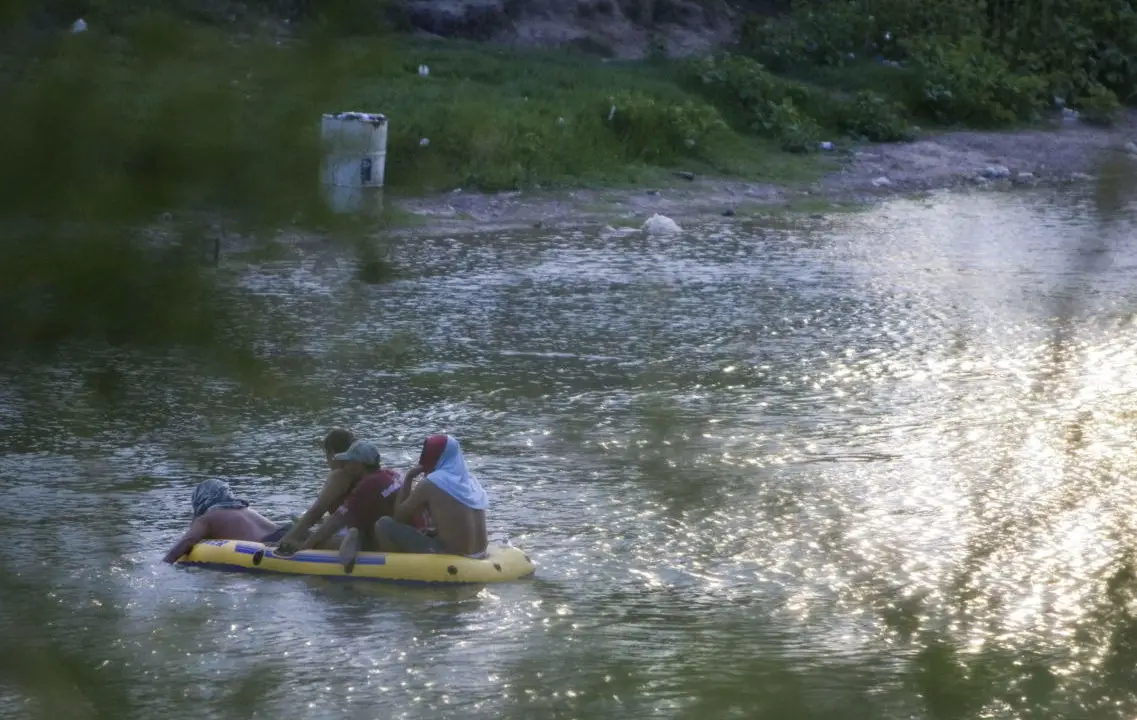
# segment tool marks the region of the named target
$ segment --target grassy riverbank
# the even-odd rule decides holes
[[[3,59],[4,110],[0,112],[0,213],[19,222],[0,244],[0,299],[15,310],[0,320],[0,338],[5,348],[54,348],[72,338],[92,338],[118,343],[224,345],[217,338],[237,335],[195,260],[216,233],[265,237],[284,227],[332,234],[366,248],[373,229],[327,211],[317,181],[320,113],[346,109],[384,112],[391,118],[387,185],[389,194],[412,194],[457,188],[490,190],[578,185],[610,186],[648,181],[676,169],[785,182],[816,177],[823,163],[784,152],[777,137],[756,137],[729,127],[715,107],[682,82],[676,64],[612,64],[565,53],[524,53],[458,44],[424,44],[388,36],[348,38],[316,32],[289,36],[237,35],[228,29],[148,14],[118,21],[111,32],[93,23],[87,33],[58,35]],[[173,242],[169,250],[139,246],[137,230],[159,224]]]
[[[311,43],[298,39],[232,38],[217,28],[147,23],[118,38],[99,37],[96,31],[64,39],[54,60],[36,68],[36,84],[23,87],[25,133],[8,131],[7,141],[31,137],[34,145],[45,132],[31,119],[53,107],[72,109],[64,127],[55,127],[44,145],[74,144],[112,146],[132,154],[140,129],[155,127],[145,151],[183,157],[182,147],[207,145],[259,167],[271,166],[291,176],[292,184],[312,183],[320,112],[353,109],[385,113],[390,119],[387,187],[393,192],[414,193],[455,188],[494,190],[565,185],[609,185],[639,182],[662,169],[681,169],[770,180],[796,180],[816,173],[818,164],[785,154],[775,133],[756,133],[727,124],[726,114],[699,93],[693,67],[680,63],[608,63],[594,57],[562,52],[523,52],[470,44],[417,42],[393,37],[340,39]],[[169,169],[225,177],[253,172],[206,154]],[[270,192],[276,192],[280,174],[265,179]],[[285,166],[285,156],[310,163]],[[429,67],[429,76],[419,76],[419,65]]]
[[[218,231],[262,237],[286,226],[362,239],[375,229],[327,211],[317,184],[319,115],[330,110],[382,111],[390,117],[387,192],[403,196],[455,189],[491,190],[654,184],[678,171],[788,185],[819,178],[838,155],[820,146],[909,139],[919,126],[1010,127],[1035,120],[1053,108],[1056,93],[1097,122],[1110,123],[1121,97],[1137,98],[1137,55],[1126,34],[1137,16],[1111,0],[1065,10],[1069,33],[1043,55],[1025,55],[1023,35],[1000,45],[1003,25],[959,24],[969,0],[924,13],[894,3],[858,1],[801,7],[789,15],[748,25],[736,50],[702,58],[624,63],[565,52],[523,52],[482,45],[415,41],[386,33],[344,33],[344,23],[311,22],[282,33],[280,25],[231,27],[151,11],[92,17],[88,32],[19,35],[0,64],[0,158],[0,213],[22,222],[0,242],[0,299],[16,309],[0,322],[5,347],[52,346],[68,338],[93,336],[120,342],[216,342],[219,311],[192,258]],[[162,219],[177,254],[139,249],[137,231]],[[1019,25],[1044,38],[1028,16]],[[376,257],[365,240],[358,240],[366,257]],[[1093,43],[1076,44],[1089,31]]]
[[[1120,70],[1104,73],[1117,84],[1117,93],[1083,71],[1026,73],[989,49],[976,34],[894,41],[882,21],[868,28],[832,8],[824,15],[804,12],[749,26],[738,49],[703,58],[624,63],[560,51],[522,52],[484,45],[416,41],[393,35],[353,37],[304,29],[289,36],[236,34],[231,29],[150,14],[131,16],[78,35],[62,34],[30,57],[11,56],[5,61],[9,98],[0,138],[8,184],[2,200],[60,207],[59,192],[90,193],[121,181],[160,196],[155,204],[166,210],[192,196],[195,207],[214,202],[242,212],[278,203],[316,210],[296,194],[311,194],[319,150],[315,133],[320,112],[351,109],[385,113],[391,118],[387,186],[394,193],[417,193],[458,188],[485,190],[637,183],[676,170],[777,182],[811,179],[828,166],[821,144],[912,139],[921,126],[1009,127],[1039,119],[1059,93],[1093,120],[1109,124],[1119,107],[1118,91],[1134,100],[1137,83]],[[56,181],[60,167],[69,167],[66,189]]]

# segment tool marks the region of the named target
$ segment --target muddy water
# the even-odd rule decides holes
[[[897,201],[865,213],[786,223],[702,225],[667,240],[610,231],[407,240],[394,250],[402,277],[380,287],[357,284],[347,255],[314,246],[228,266],[237,284],[275,318],[256,329],[261,347],[288,369],[288,390],[241,389],[177,358],[86,357],[54,366],[9,370],[1,389],[0,481],[4,494],[4,643],[24,650],[0,672],[0,715],[94,717],[119,707],[126,717],[700,717],[840,718],[1117,716],[1133,700],[1124,558],[1133,547],[1137,483],[1137,244],[1132,212],[1102,217],[1090,198],[1036,193]],[[390,464],[408,465],[425,433],[457,434],[492,497],[491,532],[523,547],[540,566],[533,581],[461,591],[410,589],[173,569],[158,561],[186,524],[191,487],[204,477],[223,477],[266,515],[301,511],[321,476],[318,439],[331,424],[344,424],[377,441]],[[54,663],[55,686],[32,680],[35,662]]]

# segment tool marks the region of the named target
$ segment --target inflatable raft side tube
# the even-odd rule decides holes
[[[491,545],[484,559],[440,554],[418,555],[414,554],[365,552],[358,554],[355,567],[350,574],[343,571],[335,551],[319,550],[300,551],[290,556],[277,556],[272,548],[257,542],[225,540],[206,540],[195,545],[188,554],[177,560],[178,564],[222,571],[322,577],[340,580],[368,580],[419,585],[450,585],[507,582],[531,578],[535,573],[535,567],[529,557],[519,548],[506,545]]]
[[[364,581],[411,587],[463,586],[468,585],[486,585],[495,584],[485,581],[462,581],[395,579],[391,578],[362,576],[353,574],[335,575],[318,575],[268,570],[224,563],[180,561],[178,565],[206,570],[251,575],[269,575],[279,577],[305,577],[337,582],[357,582]],[[533,578],[534,572],[516,578],[521,581]]]

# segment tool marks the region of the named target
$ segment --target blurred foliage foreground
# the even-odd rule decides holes
[[[319,112],[343,106],[343,79],[399,65],[380,42],[351,51],[315,36],[302,43],[239,40],[223,33],[149,16],[126,24],[118,34],[61,35],[31,54],[4,58],[0,76],[0,223],[0,347],[5,351],[52,351],[75,339],[134,346],[240,347],[239,310],[202,262],[218,229],[258,236],[289,226],[313,231],[362,232],[351,220],[328,213],[316,181]],[[1131,559],[1123,557],[1103,584],[1100,604],[1072,639],[1069,655],[994,648],[966,654],[943,634],[915,632],[924,611],[899,598],[884,600],[879,611],[905,640],[898,648],[905,710],[918,717],[1121,718],[1137,714],[1137,572]],[[66,638],[49,630],[56,610],[44,601],[52,579],[17,577],[0,559],[0,626],[7,650],[0,657],[0,717],[141,718],[148,712],[130,689],[154,681],[143,663],[100,666],[107,653],[84,637]],[[881,712],[879,677],[852,680],[845,712],[826,707],[805,670],[758,656],[744,667],[689,672],[679,692],[708,717],[872,717]],[[487,113],[483,124],[469,128],[464,161],[476,169],[480,151],[495,158],[493,144],[534,146],[533,163],[548,157],[527,133],[513,133],[501,114]],[[249,717],[272,694],[272,683],[251,676],[228,683],[223,699],[233,717]],[[713,88],[728,87],[735,77],[756,85],[767,80],[748,64],[721,62],[701,65],[700,81]],[[121,622],[110,597],[105,602],[68,609],[86,626]],[[402,125],[392,144],[403,146],[433,133],[425,116]],[[180,698],[200,677],[163,678],[171,698]],[[624,138],[613,132],[611,141],[634,150],[633,126]],[[411,174],[396,158],[391,170],[397,180]],[[677,135],[673,147],[699,146],[689,136]],[[581,701],[600,702],[599,688]],[[586,110],[603,118],[610,106]]]
[[[317,178],[322,151],[318,132],[320,113],[341,110],[384,112],[391,118],[386,184],[390,191],[517,188],[563,184],[642,182],[655,171],[675,168],[788,183],[818,174],[820,163],[783,152],[814,153],[824,138],[893,141],[913,137],[909,119],[941,125],[1004,126],[1033,119],[1059,96],[1091,118],[1110,123],[1137,88],[1133,35],[1137,14],[1121,0],[1044,3],[1044,10],[989,16],[971,1],[921,5],[880,0],[798,1],[787,15],[748,26],[737,51],[676,63],[605,63],[563,53],[524,53],[458,44],[419,46],[383,34],[378,19],[324,14],[289,30],[216,26],[156,0],[91,14],[88,32],[14,30],[12,16],[0,13],[0,98],[0,302],[0,349],[12,352],[50,352],[72,340],[155,347],[237,348],[243,334],[232,322],[234,299],[217,291],[218,278],[201,268],[220,235],[263,238],[282,229],[356,240],[366,279],[382,279],[384,266],[362,218],[333,214],[325,206]],[[357,7],[344,0],[327,7]]]
[[[125,24],[119,33],[58,34],[31,51],[0,56],[0,95],[5,98],[0,116],[0,282],[0,346],[9,354],[50,352],[71,341],[93,341],[114,346],[214,348],[236,342],[233,301],[218,291],[218,279],[205,269],[215,255],[220,234],[261,237],[285,227],[313,231],[361,229],[360,220],[330,212],[322,198],[317,173],[321,156],[318,118],[337,88],[328,45],[314,42],[291,48],[271,42],[241,42],[226,34],[145,15]]]

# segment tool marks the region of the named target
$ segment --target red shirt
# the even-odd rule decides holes
[[[394,514],[396,492],[401,486],[402,474],[390,469],[381,469],[360,479],[350,492],[338,511],[347,515],[348,527],[361,528],[371,528],[384,515],[390,516]]]

